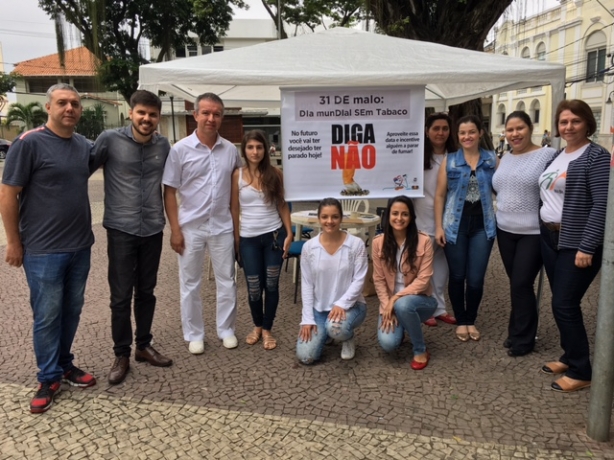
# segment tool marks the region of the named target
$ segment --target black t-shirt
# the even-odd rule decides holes
[[[482,207],[476,174],[475,170],[472,170],[470,176],[467,188],[467,193],[463,209],[463,215],[479,215],[483,213]]]
[[[42,254],[78,251],[90,247],[94,241],[91,225],[91,214],[88,196],[89,163],[92,144],[83,136],[75,134],[68,139],[59,137],[45,126],[23,133],[12,145],[5,161],[2,183],[9,185],[23,187],[19,199],[19,224],[20,234],[25,253],[30,254]]]

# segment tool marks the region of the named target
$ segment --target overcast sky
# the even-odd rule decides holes
[[[4,69],[5,73],[12,70],[14,63],[55,53],[57,52],[53,22],[49,18],[38,6],[38,0],[0,0],[0,47],[2,45]],[[539,9],[552,7],[558,4],[558,0],[516,0],[516,8],[528,15],[534,14]],[[235,16],[241,18],[269,18],[260,0],[246,0],[251,6],[250,11],[238,11]],[[69,33],[67,42],[69,48],[80,46],[79,37],[74,33]]]

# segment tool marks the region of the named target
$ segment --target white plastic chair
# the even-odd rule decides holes
[[[369,213],[369,200],[340,200],[344,213],[351,212],[360,212]],[[364,209],[361,209],[361,206],[364,206]]]
[[[369,212],[369,207],[370,205],[368,200],[340,200],[344,213],[360,212],[367,213]],[[360,237],[366,243],[368,236],[365,229],[348,228],[347,231],[352,235]]]

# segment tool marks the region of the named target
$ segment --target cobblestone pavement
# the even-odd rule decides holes
[[[105,380],[113,359],[106,277],[106,237],[101,224],[102,178],[98,172],[90,183],[96,240],[84,310],[74,346],[75,364],[96,374],[99,384],[89,389],[65,388],[47,414],[31,415],[27,408],[36,385],[28,291],[23,272],[0,263],[1,282],[0,289],[0,459],[108,458],[139,459],[225,458],[448,459],[614,459],[614,443],[594,443],[585,434],[589,390],[563,396],[548,389],[552,379],[538,372],[542,364],[560,355],[557,330],[549,308],[549,291],[545,288],[537,352],[521,358],[508,358],[503,347],[509,308],[508,284],[495,246],[489,268],[478,326],[484,338],[479,342],[461,343],[454,338],[453,327],[441,323],[435,328],[425,328],[425,337],[433,360],[423,372],[410,370],[411,346],[407,341],[397,353],[386,354],[378,347],[376,334],[377,298],[368,297],[368,318],[357,334],[356,359],[342,362],[338,344],[326,348],[322,363],[309,367],[298,365],[293,353],[300,319],[300,302],[294,305],[291,267],[281,277],[281,300],[274,332],[280,346],[272,351],[264,351],[261,343],[250,347],[243,342],[251,327],[243,274],[238,275],[239,311],[237,334],[241,345],[235,350],[225,350],[214,333],[215,281],[204,281],[203,290],[207,335],[204,355],[192,356],[182,338],[178,300],[177,264],[166,235],[157,291],[158,306],[154,323],[155,348],[174,359],[174,366],[165,369],[134,362],[125,383],[110,387]],[[590,337],[594,336],[599,283],[597,279],[584,300],[585,315]],[[4,240],[0,240],[0,258],[4,259]]]

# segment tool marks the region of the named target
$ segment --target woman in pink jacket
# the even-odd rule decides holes
[[[399,347],[407,330],[413,346],[414,356],[410,366],[415,370],[424,369],[428,364],[430,356],[426,348],[422,331],[422,323],[432,316],[437,306],[437,301],[432,295],[430,280],[433,273],[433,250],[430,237],[417,231],[414,208],[410,199],[404,196],[399,196],[389,201],[385,216],[384,235],[373,240],[374,283],[380,303],[380,315],[378,329],[378,341],[385,351],[392,351]]]

